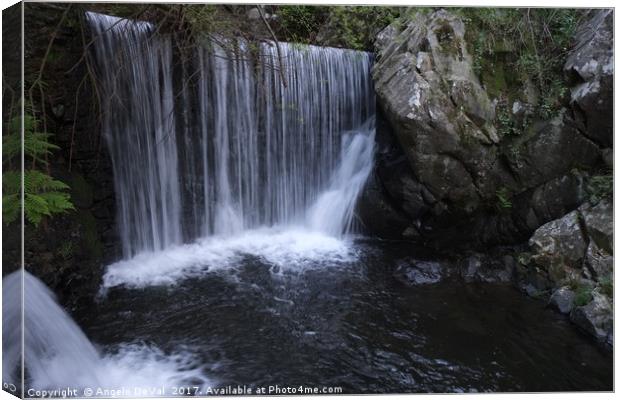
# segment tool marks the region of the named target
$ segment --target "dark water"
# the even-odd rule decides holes
[[[414,250],[403,246],[367,242],[359,245],[365,250],[357,263],[332,265],[327,261],[305,271],[273,273],[271,266],[254,257],[247,257],[238,272],[223,271],[180,282],[177,286],[112,290],[97,309],[77,318],[90,338],[105,349],[123,342],[145,342],[172,354],[180,348],[191,349],[204,365],[205,373],[221,386],[338,386],[346,393],[461,392],[476,391],[612,391],[612,355],[583,335],[564,317],[509,287],[451,282],[409,287],[394,278],[392,271],[397,260]]]

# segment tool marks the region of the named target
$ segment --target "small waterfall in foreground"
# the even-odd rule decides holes
[[[172,245],[211,235],[231,235],[263,226],[303,225],[336,236],[346,233],[351,224],[356,197],[369,172],[373,157],[375,100],[370,73],[372,58],[369,53],[350,50],[280,43],[281,59],[275,42],[262,42],[255,46],[242,40],[209,38],[188,57],[178,57],[169,38],[158,36],[151,25],[93,13],[86,13],[93,32],[103,37],[94,43],[98,72],[103,79],[104,131],[114,166],[120,230],[126,259],[143,251],[161,250]]]
[[[96,350],[81,330],[63,309],[57,305],[54,294],[39,280],[27,272],[23,272],[24,286],[24,360],[27,367],[29,379],[38,387],[50,387],[56,385],[78,386],[91,384],[99,385],[100,381],[96,374],[100,359]],[[22,271],[17,271],[3,278],[3,327],[7,328],[20,326],[22,321],[21,298],[21,289]],[[9,350],[3,357],[3,379],[22,373],[18,370],[21,345],[21,338],[16,335],[3,336],[3,349]],[[10,378],[5,381],[14,381]]]
[[[126,390],[122,397],[141,397],[173,394],[169,392],[156,394],[148,390],[156,385],[178,386],[190,383],[201,386],[210,382],[195,363],[192,353],[182,352],[172,355],[166,355],[156,348],[140,344],[126,344],[119,347],[111,354],[101,354],[67,313],[59,306],[53,293],[38,279],[26,271],[16,271],[4,277],[2,283],[3,300],[2,311],[3,335],[2,339],[3,353],[3,382],[19,382],[21,374],[22,349],[25,368],[24,397],[41,397],[40,390],[56,391],[42,397],[64,397],[59,389],[77,390],[71,397],[108,397],[96,392],[97,388],[109,390]],[[21,304],[22,288],[22,276],[24,297],[23,322]],[[84,396],[83,388],[93,389],[92,395]],[[18,327],[24,330],[24,347],[21,346],[21,332]]]

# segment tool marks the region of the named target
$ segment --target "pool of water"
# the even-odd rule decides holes
[[[193,354],[192,368],[199,368],[213,386],[279,387],[338,387],[345,393],[475,392],[612,390],[613,361],[611,352],[601,349],[579,331],[563,316],[507,286],[449,281],[409,287],[395,278],[394,269],[404,256],[414,254],[423,258],[432,256],[408,245],[362,240],[349,244],[355,257],[318,257],[290,268],[254,252],[237,252],[237,257],[224,268],[204,268],[201,273],[192,273],[163,284],[156,280],[146,286],[119,285],[110,288],[95,310],[75,316],[91,340],[105,353],[114,353],[121,345],[136,344],[156,347],[169,356],[181,352]]]

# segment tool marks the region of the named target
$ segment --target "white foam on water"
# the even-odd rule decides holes
[[[61,355],[49,358],[42,357],[39,361],[41,369],[26,385],[26,395],[29,388],[33,391],[50,390],[61,387],[76,388],[78,395],[82,395],[85,389],[92,389],[92,397],[108,397],[118,395],[122,397],[139,397],[172,396],[171,388],[181,386],[195,386],[202,388],[213,384],[203,373],[193,354],[187,351],[180,351],[173,354],[166,354],[156,347],[142,344],[122,344],[112,353],[103,355],[86,363],[82,360],[71,359]]]
[[[137,288],[156,285],[173,285],[184,279],[200,276],[210,272],[240,267],[245,257],[250,256],[258,257],[264,262],[276,267],[280,271],[296,271],[354,261],[357,255],[352,241],[346,238],[339,238],[301,228],[260,228],[239,233],[234,236],[211,236],[190,244],[172,247],[163,251],[142,253],[130,259],[117,262],[108,266],[104,275],[102,286],[103,290],[118,286]]]

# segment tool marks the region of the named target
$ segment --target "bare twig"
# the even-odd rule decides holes
[[[257,9],[263,22],[268,30],[273,39],[275,43],[279,61],[280,66],[279,70],[283,86],[286,88],[287,84],[284,67],[283,60],[280,47],[279,42],[274,32],[266,19],[261,6],[257,4]]]

